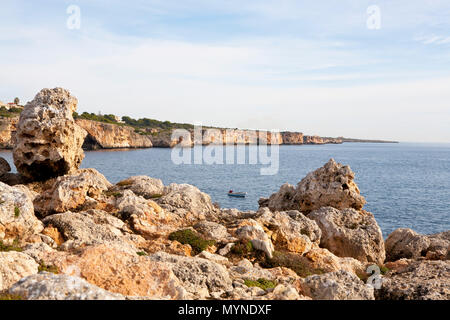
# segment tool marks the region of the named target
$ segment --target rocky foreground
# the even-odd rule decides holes
[[[432,235],[420,235],[409,229],[397,229],[385,239],[372,213],[363,210],[365,200],[354,181],[354,174],[351,169],[332,160],[304,178],[295,186],[286,184],[267,199],[261,199],[259,211],[241,212],[235,209],[222,209],[212,203],[210,197],[193,186],[185,184],[164,185],[160,180],[145,176],[130,177],[116,184],[111,183],[96,169],[79,169],[83,156],[82,146],[86,133],[78,127],[71,116],[77,105],[76,99],[63,89],[44,89],[26,106],[19,119],[13,149],[14,163],[19,174],[12,174],[10,164],[0,157],[0,212],[0,299],[235,299],[258,300],[275,299],[296,300],[325,299],[336,300],[359,299],[363,300],[384,299],[450,299],[450,265],[449,261],[450,231]]]

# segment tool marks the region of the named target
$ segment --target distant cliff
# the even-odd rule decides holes
[[[88,134],[82,147],[87,150],[122,148],[148,148],[152,147],[152,142],[148,136],[136,133],[132,127],[105,123],[89,120],[81,119],[77,119],[76,123],[81,127],[88,132]]]
[[[192,147],[193,145],[226,144],[246,145],[251,144],[270,144],[272,143],[280,145],[307,145],[340,144],[344,142],[391,142],[380,140],[364,140],[345,138],[337,138],[313,136],[305,135],[300,132],[287,132],[273,133],[265,131],[256,131],[236,129],[223,129],[203,128],[201,134],[202,140],[199,139],[200,134],[195,134],[194,130],[190,129],[184,129],[183,133],[172,139],[173,130],[161,128],[141,129],[134,128],[125,124],[120,124],[108,123],[85,119],[77,118],[76,123],[88,132],[82,148],[86,150],[123,148],[148,148],[152,147],[171,148],[177,145],[185,147]],[[11,149],[12,145],[11,138],[14,132],[19,117],[0,117],[0,149]]]

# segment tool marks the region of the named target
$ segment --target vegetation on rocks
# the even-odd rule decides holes
[[[21,113],[23,109],[21,108],[11,107],[13,108],[8,109],[3,106],[1,107],[0,108],[0,117],[8,117],[6,118],[16,117]]]
[[[24,300],[24,298],[22,296],[8,293],[9,292],[0,292],[0,301],[9,301],[20,300]]]
[[[12,244],[10,245],[4,244],[4,243],[1,239],[0,242],[0,252],[7,252],[11,251],[22,252],[23,250],[19,245],[19,244],[18,240],[14,240]]]
[[[268,279],[261,278],[257,280],[248,280],[250,279],[245,280],[244,284],[248,287],[258,287],[264,290],[275,288],[277,284],[275,281],[268,280]]]
[[[60,272],[57,266],[53,265],[46,264],[43,260],[40,260],[38,268],[39,273],[40,272],[47,272],[57,274]]]
[[[205,250],[209,247],[215,244],[215,240],[207,240],[198,235],[197,233],[190,229],[185,229],[183,230],[175,231],[169,235],[169,240],[173,241],[177,241],[183,244],[189,244],[192,248],[195,255]]]

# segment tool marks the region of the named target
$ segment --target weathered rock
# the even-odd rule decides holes
[[[147,135],[142,135],[135,132],[134,128],[127,126],[123,126],[84,119],[77,119],[75,123],[88,132],[83,144],[83,149],[88,150],[122,148],[148,148],[152,147],[152,143],[150,139]]]
[[[336,272],[328,273],[321,275],[315,275],[307,277],[301,284],[302,290],[304,294],[313,298],[313,300],[374,300],[374,291],[373,287],[365,285],[358,277],[351,273],[346,271],[338,271]]]
[[[29,195],[20,187],[12,187],[0,182],[0,240],[6,243],[9,243],[15,240],[25,240],[33,235],[38,234],[43,228],[43,224],[35,217],[33,205]]]
[[[20,252],[10,251],[12,252],[0,252],[0,292],[9,288],[16,282],[22,278],[36,273],[38,272],[38,265],[32,258],[25,254]]]
[[[263,251],[271,259],[273,255],[274,248],[273,244],[261,225],[256,221],[252,219],[248,219],[241,222],[240,226],[235,230],[235,235],[238,239],[247,241],[251,241],[252,244],[255,249]]]
[[[226,227],[220,224],[214,222],[208,221],[201,221],[193,226],[195,230],[205,237],[205,238],[214,240],[218,241],[222,241],[227,239],[231,237],[231,236],[228,232]]]
[[[44,89],[39,92],[34,99],[25,106],[20,116],[13,150],[14,163],[19,173],[28,178],[36,180],[41,180],[70,173],[78,169],[84,157],[82,147],[86,132],[75,123],[72,115],[77,106],[77,99],[71,95],[68,91],[61,88]]]
[[[296,188],[287,184],[283,185],[280,190],[269,198],[268,207],[273,211],[296,210],[306,213],[319,209],[322,207],[330,206],[338,209],[353,208],[357,210],[361,209],[365,203],[364,197],[360,195],[360,191],[354,181],[354,174],[350,168],[336,163],[332,158],[327,164],[313,172],[310,173],[297,184]]]
[[[159,252],[149,257],[151,260],[168,264],[173,271],[176,277],[183,283],[183,287],[194,297],[200,299],[208,297],[212,294],[219,294],[232,289],[232,282],[225,267],[212,261],[196,257],[184,257],[168,254],[163,252]]]
[[[164,186],[161,180],[153,178],[146,176],[134,176],[123,180],[116,184],[113,190],[129,190],[133,191],[136,195],[144,197],[146,199],[151,199],[158,198],[162,196],[164,191]]]
[[[154,299],[180,299],[184,298],[186,293],[183,288],[180,282],[174,275],[169,266],[159,262],[153,261],[145,256],[140,256],[105,246],[104,245],[94,247],[90,247],[84,250],[77,261],[73,263],[80,271],[81,276],[89,282],[109,291],[129,296],[135,296],[148,297]]]
[[[65,241],[62,245],[65,249],[72,248],[76,248],[91,245],[107,244],[112,247],[120,248],[121,250],[136,253],[134,252],[139,251],[135,248],[131,238],[123,231],[126,230],[125,224],[120,220],[103,211],[97,210],[91,210],[84,212],[67,212],[48,216],[43,221],[47,226],[51,226],[58,229]]]
[[[312,212],[307,216],[316,222],[322,231],[322,236],[320,242],[321,247],[326,248],[339,257],[352,257],[362,262],[373,262],[381,265],[385,259],[385,253],[384,242],[381,230],[372,214],[365,211],[357,211],[353,209],[346,209],[340,210],[330,207],[325,207]]]
[[[430,240],[430,245],[427,250],[426,258],[433,260],[450,260],[450,231],[447,231],[439,233],[430,235],[427,236]]]
[[[80,278],[61,274],[55,274],[45,272],[26,277],[14,284],[9,291],[10,294],[16,295],[24,298],[28,300],[124,300],[125,298],[121,295],[108,292],[91,284]]]
[[[270,230],[272,240],[275,246],[279,249],[283,249],[292,252],[300,253],[301,254],[312,249],[313,243],[320,244],[321,231],[315,222],[309,219],[298,211],[278,212],[272,213],[268,208],[263,208],[259,210],[262,214],[258,219],[262,224]]]
[[[386,261],[394,261],[403,258],[417,258],[426,256],[426,251],[431,243],[428,237],[419,234],[410,229],[400,228],[392,232],[388,237],[385,242],[386,252]]]
[[[3,174],[7,173],[11,171],[11,168],[9,164],[4,158],[0,157],[0,176],[5,175]]]
[[[381,289],[375,291],[376,299],[399,300],[450,300],[450,261],[424,261],[411,261],[408,265],[398,269],[390,271],[387,275],[384,276]]]
[[[163,208],[177,215],[186,222],[193,222],[203,220],[214,212],[215,209],[211,201],[211,197],[194,186],[186,184],[171,184],[164,188],[164,196],[157,201]]]
[[[34,200],[35,209],[40,215],[45,216],[51,214],[64,212],[69,210],[84,209],[87,208],[82,206],[88,201],[90,205],[96,207],[96,198],[100,197],[111,185],[104,176],[94,169],[81,169],[73,175],[69,175],[58,177],[52,187],[41,194]]]
[[[138,233],[147,238],[153,238],[173,232],[178,227],[178,223],[173,215],[167,213],[155,202],[136,195],[131,190],[125,190],[120,197],[116,198],[115,206],[119,211],[123,219],[128,219],[133,230]]]

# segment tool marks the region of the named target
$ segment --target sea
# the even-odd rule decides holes
[[[194,148],[181,150],[160,148],[119,150],[106,150],[85,152],[85,158],[82,164],[82,168],[94,168],[104,174],[108,180],[114,183],[131,176],[144,175],[161,179],[165,185],[172,183],[186,183],[194,185],[207,194],[223,208],[236,208],[243,211],[257,210],[259,198],[269,196],[280,188],[286,182],[295,185],[310,172],[322,166],[331,158],[340,163],[350,166],[355,173],[355,181],[367,202],[364,209],[373,213],[383,232],[384,237],[397,228],[411,228],[420,233],[429,234],[450,230],[450,144],[410,143],[389,144],[381,143],[345,143],[338,145],[286,145],[261,150],[259,146],[220,146],[221,150],[198,146]],[[229,190],[248,193],[245,198],[232,198],[227,195]],[[11,151],[0,151],[0,155],[12,163]],[[272,164],[270,175],[260,173],[262,168],[267,168]],[[183,164],[179,159],[183,156]]]

